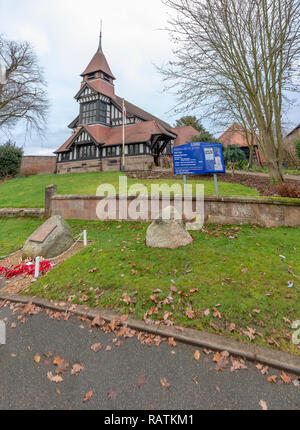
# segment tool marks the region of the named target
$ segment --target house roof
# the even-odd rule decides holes
[[[174,128],[172,129],[177,135],[177,137],[174,143],[174,146],[179,146],[189,142],[190,141],[192,137],[199,135],[199,133],[196,129],[191,126],[183,126],[181,127]]]
[[[290,136],[291,135],[297,130],[300,128],[300,124],[292,130],[286,137]]]
[[[236,145],[240,147],[248,147],[247,139],[246,138],[245,133],[242,126],[241,125],[237,123],[233,123],[218,139],[219,141],[225,145]],[[251,133],[250,130],[249,133]]]
[[[79,127],[76,131],[55,153],[65,152],[73,142],[76,137],[82,129],[86,130],[97,144],[101,144],[107,146],[120,145],[122,142],[122,126],[111,128],[96,124],[91,126],[85,125]],[[177,134],[174,132],[168,131],[154,120],[134,124],[125,126],[125,140],[126,144],[145,142],[149,141],[153,135],[163,135],[175,139]]]

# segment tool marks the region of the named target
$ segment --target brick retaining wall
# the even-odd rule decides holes
[[[225,197],[205,196],[204,209],[204,218],[206,224],[212,223],[221,224],[254,224],[268,227],[289,226],[300,226],[300,201],[290,199],[284,200],[273,198],[245,197],[223,196]],[[56,195],[51,198],[51,215],[60,215],[66,219],[98,220],[96,210],[98,204],[103,198],[89,195]],[[151,202],[146,196],[147,206],[143,213],[147,215],[145,217],[150,222],[157,214],[151,216],[150,206]],[[169,201],[164,199],[164,197],[159,197],[159,209],[169,205]],[[117,209],[115,219],[120,219],[119,214],[120,203],[124,200],[117,196]],[[134,198],[129,197],[127,203],[127,209]],[[193,201],[193,210],[195,210],[196,204],[195,198],[191,198]],[[174,206],[174,199],[171,198],[170,204]],[[125,220],[132,221],[129,214]],[[112,197],[104,198],[108,202]]]

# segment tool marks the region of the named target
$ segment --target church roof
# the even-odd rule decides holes
[[[154,120],[165,128],[169,130],[171,129],[171,126],[167,123],[142,109],[124,99],[125,103],[125,107],[127,112],[127,114],[131,115],[136,116],[146,121],[150,121]],[[122,100],[124,100],[120,97],[116,96],[116,101],[119,106],[122,110]]]
[[[200,135],[199,134],[199,133],[196,129],[191,126],[183,126],[175,128],[171,129],[177,134],[177,137],[174,143],[174,146],[179,146],[184,144],[190,142],[192,137]]]
[[[82,129],[85,129],[91,136],[97,144],[101,144],[105,146],[122,145],[122,126],[110,128],[97,124],[95,125],[84,125],[76,130],[76,131],[55,153],[67,151],[69,147]],[[174,139],[177,137],[177,133],[168,131],[154,120],[134,124],[125,126],[125,140],[126,144],[146,142],[150,140],[153,135],[164,135]]]

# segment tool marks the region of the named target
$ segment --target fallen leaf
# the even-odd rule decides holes
[[[115,391],[111,390],[107,392],[108,396],[108,399],[114,401],[115,401],[117,397],[117,393]]]
[[[221,390],[219,386],[217,384],[216,389],[218,392],[221,392]]]
[[[284,383],[289,384],[293,381],[292,380],[290,376],[284,372],[282,372],[280,376],[281,378],[284,382]]]
[[[162,386],[166,388],[170,388],[171,385],[170,384],[165,377],[161,377],[163,378],[160,378],[160,382]]]
[[[72,365],[71,374],[72,375],[76,375],[83,370],[84,370],[84,366],[83,366],[79,363],[75,363]]]
[[[99,326],[103,325],[104,321],[100,316],[96,316],[93,320],[91,324],[91,327],[97,327],[95,326],[101,327]]]
[[[33,306],[33,304],[31,300],[24,308],[22,312],[20,313],[25,314],[26,314],[30,311]]]
[[[277,376],[275,375],[273,375],[269,377],[268,376],[267,381],[270,383],[275,383],[276,385],[277,380]]]
[[[14,323],[11,323],[11,328],[16,328],[17,327],[16,323],[12,322]]]
[[[203,313],[204,317],[205,315],[206,317],[210,315],[210,309],[206,309]]]
[[[218,352],[214,355],[213,360],[215,362],[219,362],[222,358],[221,354]]]
[[[37,364],[40,363],[41,359],[41,356],[38,354],[37,353],[34,357],[35,364],[36,362]]]
[[[57,383],[63,382],[63,378],[61,376],[57,375],[54,377],[52,373],[53,372],[48,372],[47,375],[48,379],[52,382]]]
[[[128,318],[130,316],[127,314],[123,315],[122,315],[120,319],[121,322],[125,322]]]
[[[201,355],[199,351],[200,350],[196,350],[194,355],[194,359],[198,361],[199,360]]]
[[[102,345],[101,343],[97,343],[93,345],[92,345],[90,349],[95,352],[95,353],[100,351],[102,349]]]
[[[88,401],[92,398],[94,392],[92,391],[94,390],[92,390],[88,392],[85,396],[83,400],[83,404],[84,403]]]
[[[260,400],[259,405],[261,406],[262,410],[268,410],[268,408],[266,402],[264,400]]]
[[[146,381],[146,377],[145,375],[141,375],[138,379],[137,383],[139,388],[144,385]]]

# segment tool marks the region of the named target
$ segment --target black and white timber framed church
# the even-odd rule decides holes
[[[126,171],[139,170],[147,170],[154,166],[159,166],[163,157],[172,153],[172,145],[179,145],[187,142],[193,136],[199,134],[193,127],[172,128],[169,124],[116,95],[114,83],[116,79],[112,73],[102,49],[102,33],[101,31],[98,49],[87,67],[81,75],[82,79],[81,87],[75,97],[79,105],[79,114],[68,127],[74,131],[69,139],[56,151],[56,174],[104,171],[120,171],[122,167],[122,158],[123,138],[125,143],[125,167]],[[125,108],[126,124],[123,129],[123,105]]]

